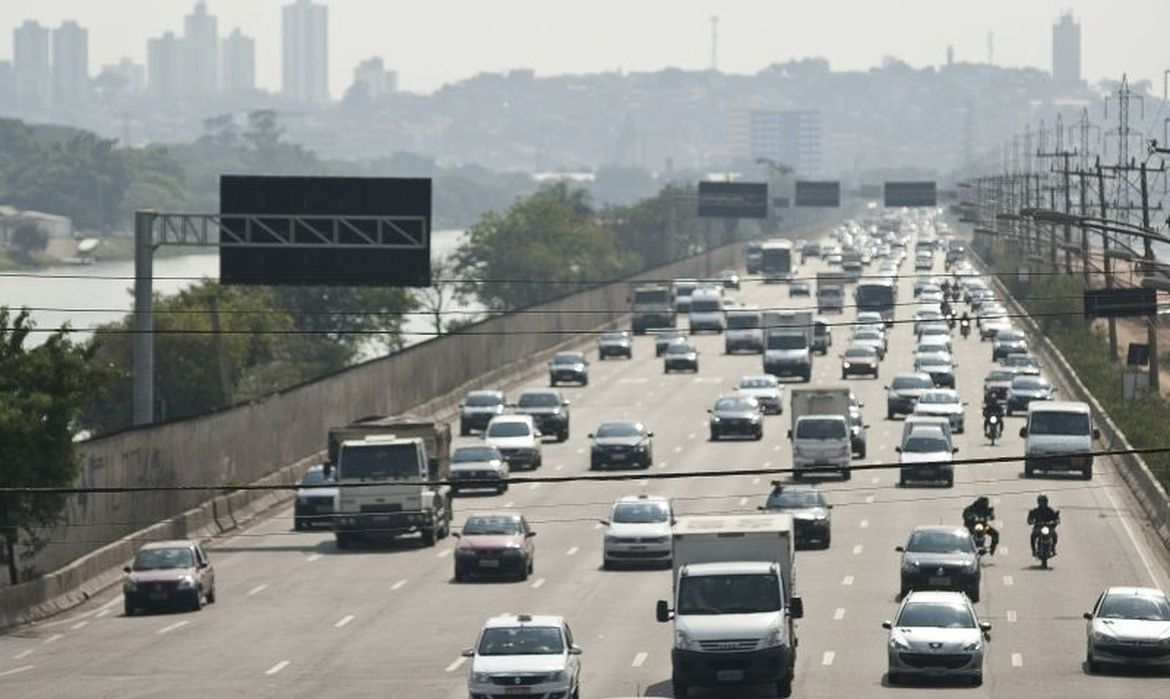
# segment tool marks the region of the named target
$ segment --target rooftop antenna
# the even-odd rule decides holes
[[[710,70],[714,72],[718,70],[718,27],[719,17],[714,15],[709,18],[711,27],[710,46]]]
[[[988,32],[986,44],[987,46],[987,65],[994,65],[995,62],[994,57],[994,32]]]

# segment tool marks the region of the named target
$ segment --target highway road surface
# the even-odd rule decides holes
[[[654,621],[655,601],[670,596],[668,570],[602,571],[600,524],[615,497],[640,492],[669,494],[679,513],[751,512],[764,501],[774,475],[752,476],[630,482],[516,485],[503,495],[459,498],[456,521],[473,511],[513,509],[524,513],[537,528],[535,573],[528,581],[454,583],[451,538],[428,550],[407,539],[390,546],[338,551],[329,532],[294,533],[291,508],[208,549],[218,573],[218,602],[200,611],[123,617],[118,589],[65,616],[0,636],[0,698],[47,699],[62,697],[339,697],[466,698],[467,662],[461,657],[487,617],[504,612],[552,613],[566,616],[583,651],[582,697],[669,696],[671,626]],[[1086,612],[1104,587],[1121,584],[1168,586],[1167,556],[1149,543],[1135,506],[1107,460],[1098,459],[1094,480],[1023,479],[1019,463],[959,467],[954,488],[896,488],[896,470],[858,472],[850,482],[827,480],[821,485],[834,505],[832,549],[797,553],[797,590],[804,597],[794,697],[990,696],[995,697],[1159,697],[1170,691],[1170,679],[1143,674],[1089,675],[1084,668]],[[604,419],[641,419],[656,433],[654,474],[789,466],[787,394],[785,415],[767,417],[764,440],[709,443],[705,410],[743,375],[762,371],[759,355],[725,356],[720,335],[702,335],[700,374],[664,374],[650,337],[636,338],[634,360],[592,361],[589,387],[562,389],[572,401],[572,438],[563,444],[546,443],[541,475],[565,477],[588,472],[588,432]],[[980,493],[992,497],[1003,537],[998,555],[986,561],[979,613],[994,625],[981,688],[940,685],[889,687],[886,682],[886,634],[879,624],[895,615],[900,556],[894,551],[915,524],[961,523],[960,510]],[[1009,418],[1005,439],[992,448],[981,435],[981,379],[992,368],[990,344],[955,334],[959,389],[969,404],[958,457],[1021,455],[1020,418]],[[851,379],[869,422],[868,463],[894,462],[902,423],[885,419],[885,382],[911,365],[912,327],[895,325],[881,380]],[[1042,571],[1029,556],[1025,513],[1041,490],[1063,514],[1059,556]],[[811,305],[810,299],[788,299],[786,286],[747,281],[736,299],[770,308]],[[846,328],[838,328],[830,355],[815,360],[814,385],[838,385]],[[764,687],[693,693],[698,697],[772,696]],[[910,276],[900,279],[900,301],[912,300]],[[810,276],[822,267],[812,259],[799,273]],[[547,385],[538,372],[525,385]],[[908,318],[913,306],[902,305],[898,316]]]

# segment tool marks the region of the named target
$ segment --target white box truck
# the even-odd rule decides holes
[[[763,316],[764,346],[763,371],[778,377],[798,376],[805,382],[811,381],[812,367],[812,347],[814,319],[811,312],[794,312],[786,313],[771,311],[764,311]]]
[[[672,535],[673,585],[673,605],[664,599],[657,602],[657,617],[660,622],[674,621],[674,646],[671,652],[673,696],[686,698],[691,686],[727,686],[749,684],[773,684],[781,697],[791,696],[797,646],[795,620],[803,616],[803,601],[795,595],[793,518],[780,513],[725,516],[686,516],[677,518]]]
[[[850,424],[850,388],[804,388],[791,390],[791,425],[788,435],[792,442],[794,477],[799,478],[807,471],[837,470],[847,481],[850,477],[850,467],[852,452],[852,444]]]

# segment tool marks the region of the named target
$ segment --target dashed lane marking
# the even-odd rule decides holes
[[[741,507],[746,506],[748,502],[748,498],[746,497],[741,497],[739,500],[739,506]]]
[[[601,529],[604,525],[600,522],[598,522],[594,524],[594,529],[597,530]]]
[[[13,675],[21,673],[35,668],[35,665],[27,665],[0,672],[0,677],[4,677]]]
[[[845,608],[838,608],[834,610],[833,619],[837,621],[844,619],[846,612]]]
[[[880,477],[874,475],[871,479],[871,483],[875,484],[880,483]]]
[[[1014,586],[1014,580],[1011,575],[1006,575],[1002,577],[1004,586]]]
[[[355,619],[355,615],[346,615],[334,624],[334,628],[343,628]]]
[[[541,484],[542,483],[536,482],[529,484],[529,489],[531,490],[535,490],[539,488]]]
[[[13,656],[13,660],[20,660],[25,658],[29,656],[34,653],[34,649],[28,649],[17,654]]]
[[[504,506],[505,509],[509,509],[513,507],[514,505],[514,501],[509,500],[511,501],[506,502]]]
[[[675,446],[674,449],[674,453],[681,453],[682,451],[682,447],[680,446]]]
[[[160,629],[155,634],[162,635],[166,634],[183,627],[189,624],[190,622],[186,620],[171,624]]]
[[[1000,545],[997,549],[997,555],[1001,555],[1006,556],[1010,553],[1008,546],[1004,545]]]
[[[689,433],[687,437],[689,439],[695,439],[696,437],[696,433],[692,432],[693,433]]]
[[[768,469],[772,466],[772,462],[770,461],[765,461],[762,466],[764,469]],[[757,477],[756,482],[760,481]]]
[[[102,618],[110,614],[112,610],[108,609],[101,609],[95,616],[95,618]]]
[[[1011,656],[1011,662],[1012,666],[1018,668],[1023,666],[1023,657],[1021,653],[1013,653]]]
[[[270,676],[276,674],[280,672],[290,665],[290,660],[282,660],[271,667],[265,671],[265,674]]]
[[[401,579],[395,583],[391,586],[391,590],[393,591],[401,589],[402,587],[406,585],[407,581],[406,579]]]
[[[874,495],[870,495],[865,498],[865,502],[868,504],[872,504],[875,500],[875,496]]]
[[[825,651],[822,656],[822,666],[831,666],[835,658],[835,651]]]
[[[846,575],[843,579],[841,584],[844,586],[852,586],[854,582],[854,576],[850,575]]]
[[[554,471],[559,471],[563,470],[564,466],[563,464],[559,464],[554,467]]]
[[[669,466],[667,461],[663,461],[658,464],[658,468],[661,469],[665,469]]]
[[[580,455],[585,453],[585,449],[583,448],[579,448],[576,450],[576,454]]]
[[[44,645],[48,645],[53,643],[62,638],[62,634],[53,634],[45,639],[43,642]],[[186,623],[185,621],[181,623]]]
[[[1017,612],[1013,610],[1008,610],[1006,613],[1006,620],[1010,623],[1016,623],[1018,619]]]
[[[629,377],[625,378],[619,379],[618,384],[644,384],[649,382],[649,379],[645,377]]]
[[[644,652],[640,652],[635,655],[631,665],[631,667],[637,668],[642,667],[648,657],[648,653]]]
[[[775,445],[773,448],[774,453],[775,452],[779,452],[781,448],[779,445]]]
[[[757,477],[753,479],[753,485],[759,485],[761,481],[762,480],[758,477]]]
[[[306,559],[307,562],[313,562],[321,558],[323,554],[316,553],[309,555]]]
[[[532,585],[532,589],[539,589],[544,585],[546,581],[544,578],[537,579]]]
[[[858,544],[854,546],[852,551],[853,555],[860,555],[863,550],[863,544]]]
[[[447,666],[445,670],[448,673],[453,672],[461,667],[464,663],[466,661],[466,657],[461,656]]]
[[[443,558],[451,554],[453,549],[449,548],[444,549],[439,551],[436,555],[437,558]]]
[[[579,552],[579,547],[575,546],[570,548],[566,551],[566,556],[573,556]]]
[[[80,621],[69,628],[75,631],[83,628],[89,624],[89,621]]]
[[[253,596],[265,590],[269,586],[266,584],[260,584],[250,590],[246,594],[246,596]]]
[[[862,519],[859,524],[860,528],[868,528],[870,522],[866,519]]]

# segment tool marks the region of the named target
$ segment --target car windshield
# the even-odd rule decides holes
[[[876,356],[876,350],[870,347],[857,347],[849,349],[844,353],[846,357],[855,358],[871,358]]]
[[[612,521],[616,523],[659,523],[669,521],[670,517],[669,509],[664,503],[648,502],[635,502],[631,503],[620,503],[615,506],[612,516]]]
[[[606,341],[621,341],[626,339],[626,337],[623,333],[617,332],[611,333],[603,333],[601,336],[601,340]]]
[[[853,333],[854,340],[881,340],[882,337],[880,332],[872,330],[858,330]]]
[[[767,349],[772,350],[791,350],[806,349],[808,345],[806,336],[801,333],[780,333],[769,335],[767,339]]]
[[[781,490],[770,495],[766,507],[783,509],[794,508],[824,507],[824,501],[820,493],[816,491],[806,490]]]
[[[1076,435],[1081,436],[1088,435],[1090,431],[1088,414],[1079,412],[1073,412],[1044,410],[1033,412],[1028,427],[1028,435]]]
[[[971,612],[966,606],[958,604],[914,602],[904,606],[899,615],[895,625],[899,627],[924,627],[962,629],[976,629],[976,622]]]
[[[486,436],[493,438],[526,437],[531,434],[528,424],[523,422],[493,422],[489,427]]]
[[[891,386],[894,390],[922,389],[933,388],[933,382],[928,377],[908,376],[897,376],[894,380]]]
[[[779,611],[781,606],[778,577],[773,574],[691,576],[680,578],[677,614],[685,615],[752,614]]]
[[[918,404],[959,404],[959,397],[955,394],[940,392],[928,392],[919,397]]]
[[[561,400],[558,394],[543,392],[537,393],[523,393],[519,398],[517,405],[522,408],[529,407],[556,407],[560,406]]]
[[[419,454],[413,443],[409,443],[401,444],[370,444],[349,446],[343,445],[338,460],[338,477],[340,481],[369,480],[397,480],[418,478],[420,474]]]
[[[1000,341],[1021,341],[1025,339],[1025,336],[1021,333],[1017,331],[1003,330],[997,333],[996,339]]]
[[[744,398],[729,397],[729,398],[718,399],[713,409],[718,412],[733,412],[757,410],[759,405],[750,399]]]
[[[640,435],[640,431],[635,423],[619,422],[614,423],[605,423],[599,426],[595,434],[598,438],[619,437],[631,437]]]
[[[936,371],[950,368],[950,362],[944,358],[924,356],[917,359],[915,363],[917,368],[922,369],[930,368]]]
[[[519,518],[510,516],[473,516],[468,518],[463,528],[463,535],[511,535],[520,533],[522,529]]]
[[[1033,390],[1047,389],[1048,385],[1044,380],[1033,376],[1020,376],[1013,379],[1011,387],[1014,389]]]
[[[742,379],[739,385],[739,388],[747,389],[770,388],[775,388],[777,384],[774,378],[766,377],[756,377],[754,378],[746,378]]]
[[[751,314],[732,314],[727,317],[726,325],[728,329],[756,329],[761,327],[761,315],[753,313]]]
[[[693,313],[710,313],[722,311],[722,305],[719,300],[703,299],[701,300],[696,300],[692,302],[691,311]]]
[[[334,482],[332,475],[326,476],[324,469],[313,469],[306,472],[301,482],[301,486],[308,487],[313,487],[333,484]]]
[[[945,452],[949,451],[949,447],[945,438],[939,437],[911,436],[905,443],[902,448],[904,453],[928,453]]]
[[[685,355],[694,352],[693,347],[684,343],[676,343],[669,346],[666,351],[667,354],[678,355]]]
[[[993,371],[985,378],[985,382],[991,383],[992,382],[1004,382],[1013,381],[1016,375],[1014,372],[1006,371]]]
[[[486,407],[495,406],[503,403],[502,396],[487,394],[469,394],[465,401],[465,405],[469,407]]]
[[[564,643],[560,629],[556,627],[522,626],[518,627],[497,627],[484,629],[477,651],[478,655],[486,656],[531,655],[558,655],[564,653]]]
[[[558,354],[553,358],[553,363],[559,365],[569,365],[578,364],[583,362],[583,357],[578,354]]]
[[[189,568],[194,565],[194,558],[193,551],[186,547],[175,547],[171,548],[155,548],[141,550],[137,555],[134,562],[133,569],[137,571]]]
[[[907,552],[944,554],[949,553],[974,553],[974,547],[970,536],[948,531],[933,531],[926,530],[914,532],[906,548]]]
[[[947,349],[945,345],[939,344],[920,343],[916,348],[916,354],[938,354],[947,353]]]
[[[1150,595],[1138,595],[1117,594],[1106,596],[1102,602],[1097,614],[1098,618],[1129,619],[1151,621],[1170,621],[1170,602],[1164,597],[1157,597]]]
[[[677,338],[684,337],[684,332],[677,330],[662,330],[657,335],[657,339],[663,341],[668,341]]]
[[[847,428],[844,420],[810,418],[812,419],[802,419],[797,423],[796,437],[800,439],[840,439],[846,436]]]
[[[495,460],[501,459],[499,453],[495,448],[482,446],[458,447],[452,455],[452,462],[456,463],[479,462]]]
[[[1038,364],[1036,358],[1031,355],[1023,353],[1013,353],[1007,355],[1004,360],[1004,363],[1009,366],[1037,366]]]

